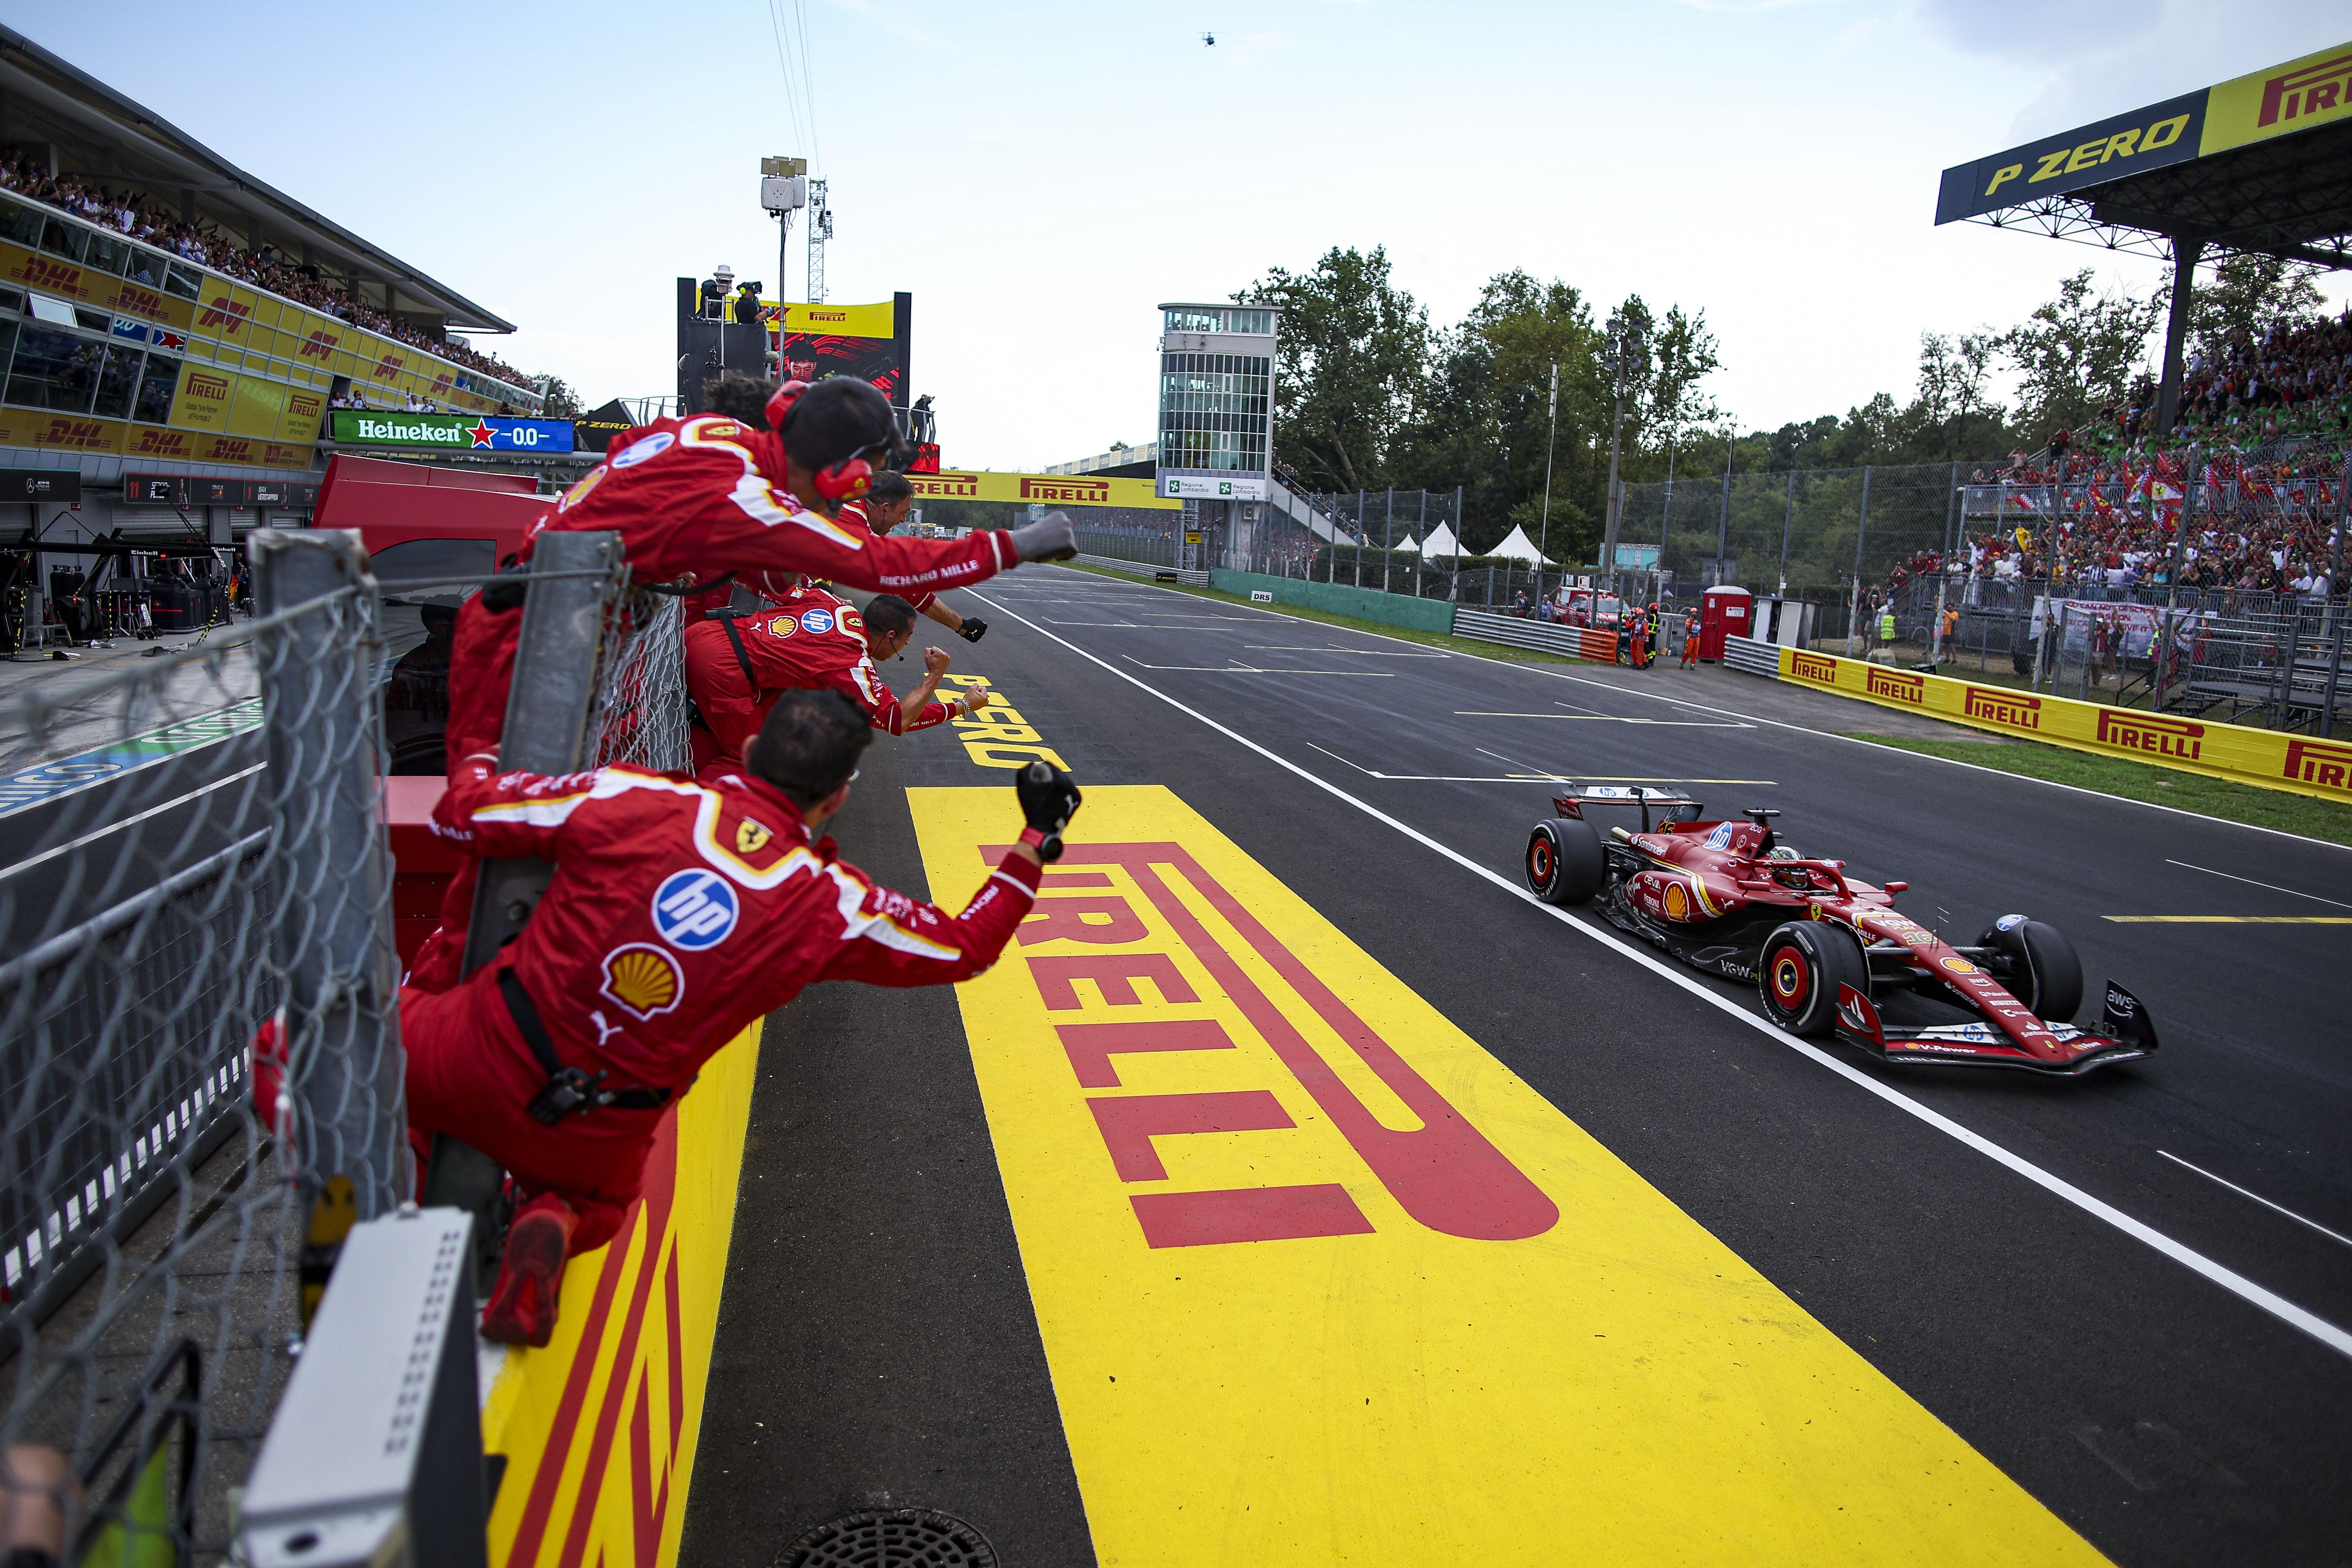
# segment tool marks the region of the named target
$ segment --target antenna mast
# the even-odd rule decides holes
[[[807,280],[808,301],[814,304],[824,302],[826,292],[824,247],[835,232],[827,199],[828,182],[821,178],[809,181],[809,204]]]

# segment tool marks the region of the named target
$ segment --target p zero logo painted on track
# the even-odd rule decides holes
[[[1094,786],[1021,941],[958,994],[1090,1525],[1105,1563],[1525,1562],[1535,1542],[1574,1542],[1580,1561],[1823,1563],[2097,1563],[2085,1542],[1172,795],[1158,786]],[[1003,790],[909,790],[930,886],[950,900],[979,880],[1010,825]]]

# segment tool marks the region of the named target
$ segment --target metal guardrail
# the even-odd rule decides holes
[[[1577,659],[1588,657],[1582,630],[1538,620],[1457,608],[1454,616],[1454,636],[1538,651],[1559,653]]]
[[[1769,642],[1734,636],[1725,638],[1725,668],[1777,680],[1780,676],[1780,656],[1778,645]]]

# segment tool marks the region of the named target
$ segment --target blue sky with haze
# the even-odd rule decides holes
[[[1397,279],[1449,322],[1493,272],[1516,266],[1583,289],[1600,310],[1628,291],[1706,311],[1725,361],[1712,392],[1745,425],[1773,426],[1910,386],[1919,331],[2013,321],[2083,265],[2137,292],[2156,285],[2158,264],[1969,226],[1931,226],[1943,166],[2346,40],[2352,17],[2340,5],[1911,0],[1662,0],[1643,4],[1411,5],[1378,0],[1207,0],[1114,6],[777,0],[792,44],[790,92],[765,0],[677,8],[535,3],[415,8],[257,3],[197,7],[117,2],[104,6],[0,5],[10,25],[157,111],[233,161],[519,324],[501,357],[562,375],[592,401],[672,387],[671,279],[720,263],[773,283],[777,232],[755,204],[761,154],[811,152],[834,187],[833,300],[916,295],[915,389],[936,393],[950,465],[1038,467],[1151,436],[1157,301],[1227,296],[1276,264],[1303,268],[1330,245],[1387,246]]]

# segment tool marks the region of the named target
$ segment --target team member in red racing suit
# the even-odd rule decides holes
[[[872,535],[886,535],[905,521],[912,506],[913,489],[910,481],[901,473],[887,469],[875,475],[866,497],[845,503],[837,520],[844,526],[861,525]],[[940,601],[936,591],[902,591],[900,595],[918,612],[975,645],[986,632],[986,622],[965,616]]]
[[[731,571],[814,573],[866,589],[924,588],[982,580],[1024,560],[1064,559],[1076,552],[1066,519],[1058,514],[1013,531],[976,531],[958,542],[883,538],[838,526],[832,514],[871,477],[866,458],[887,452],[896,438],[889,406],[870,383],[835,376],[812,387],[795,382],[779,389],[765,405],[770,430],[719,415],[656,421],[614,439],[612,454],[527,530],[518,558],[527,563],[541,535],[549,531],[613,530],[619,533],[631,568],[641,580],[717,577]],[[520,621],[520,596],[496,587],[472,596],[460,610],[450,666],[446,753],[453,759],[495,749],[502,729]],[[445,889],[441,923],[416,953],[409,981],[426,989],[446,989],[457,982],[476,878],[469,861]]]
[[[781,699],[753,743],[748,769],[708,785],[625,767],[557,777],[500,773],[487,754],[462,761],[435,814],[437,830],[481,854],[550,858],[555,876],[518,941],[458,987],[437,994],[404,989],[401,1000],[409,1118],[418,1133],[447,1132],[488,1154],[512,1176],[520,1203],[480,1328],[484,1338],[544,1346],[554,1328],[563,1260],[609,1241],[635,1196],[659,1119],[708,1058],[744,1029],[820,980],[912,986],[955,983],[987,970],[1024,917],[1080,795],[1065,773],[1036,763],[1015,781],[1027,828],[959,915],[877,886],[815,835],[843,806],[872,727],[864,712],[835,692],[795,690]]]
[[[756,734],[779,694],[787,689],[813,688],[839,690],[866,712],[874,728],[897,735],[932,727],[958,715],[975,715],[992,698],[985,686],[970,688],[957,703],[931,700],[951,660],[942,649],[926,650],[926,678],[903,701],[885,684],[877,665],[903,652],[917,623],[910,605],[895,595],[877,595],[863,612],[822,589],[800,589],[772,612],[712,618],[685,628],[685,677],[697,721],[689,731],[695,771],[740,769],[746,743]]]

